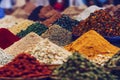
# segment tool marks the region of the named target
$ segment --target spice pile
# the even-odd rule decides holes
[[[4,49],[8,47],[14,43],[15,42],[19,40],[20,38],[11,33],[8,29],[2,28],[0,28],[0,48]]]
[[[54,9],[50,11],[46,14],[45,15],[47,19],[41,23],[43,23],[43,24],[49,27],[50,26],[58,19],[61,17],[61,14],[55,10]]]
[[[42,40],[43,40],[40,36],[32,32],[30,33],[24,37],[20,40],[16,42],[12,45],[4,50],[6,52],[11,54],[16,55],[20,53],[22,53],[29,48],[33,49],[37,43],[38,43]]]
[[[30,53],[36,57],[40,62],[48,64],[62,64],[67,61],[68,56],[69,56],[72,54],[66,50],[65,49],[58,46],[51,42],[47,39],[44,40],[40,41],[36,46],[35,48],[26,50],[25,52]]]
[[[85,19],[89,17],[87,16],[91,15],[89,14],[92,13],[97,10],[101,9],[103,9],[98,7],[94,5],[92,6],[91,6],[86,9],[76,17],[76,20],[80,21]]]
[[[87,58],[88,59],[93,62],[97,64],[102,65],[111,58],[114,54],[118,52],[119,49],[120,51],[120,49],[112,45],[100,35],[96,32],[93,30],[91,30],[86,33],[82,35],[82,36],[72,43],[64,47],[68,50],[73,52],[76,51],[77,51]]]
[[[101,67],[97,67],[97,66],[93,64],[89,61],[77,53],[74,53],[73,56],[70,57],[66,63],[65,63],[59,68],[55,71],[55,74],[57,74],[61,80],[116,80],[117,76],[116,78],[115,76],[111,74],[103,68]]]
[[[26,28],[34,23],[33,21],[27,20],[23,20],[22,22],[12,27],[8,28],[12,33],[16,35],[18,33],[22,30],[26,30]]]
[[[114,75],[118,76],[120,80],[120,51],[116,54],[107,62],[106,63],[104,66],[106,68],[112,70],[110,72]]]
[[[36,34],[40,35],[45,32],[48,28],[44,25],[39,23],[35,23],[29,26],[28,27],[26,30],[22,30],[21,32],[16,35],[20,37],[21,37],[21,38],[27,35],[28,33],[33,32],[38,33]]]
[[[12,60],[13,58],[13,56],[4,52],[0,47],[0,66],[2,66],[6,64]]]
[[[98,11],[93,12],[95,13],[91,13],[89,17],[85,20],[81,22],[80,23],[78,26],[74,27],[73,32],[74,35],[79,37],[80,36],[86,32],[92,29],[93,30],[97,31],[99,33],[103,36],[120,36],[120,27],[119,22],[116,18],[115,20],[114,17],[112,17],[109,13],[104,10],[100,10]]]
[[[9,15],[5,16],[3,19],[0,19],[0,28],[8,28],[13,26],[19,23],[23,20],[24,20],[24,19],[13,17],[15,16],[7,16]]]
[[[0,78],[5,77],[17,78],[15,77],[20,78],[20,77],[23,78],[28,78],[37,77],[44,76],[48,76],[53,72],[47,67],[49,66],[39,63],[40,62],[35,59],[37,58],[35,58],[29,54],[21,53],[23,54],[19,54],[16,58],[15,56],[15,59],[14,59],[9,63],[0,68]]]
[[[72,33],[70,31],[66,30],[63,28],[57,25],[54,25],[50,27],[46,32],[41,35],[41,37],[50,39],[52,42],[60,46],[64,46],[68,44],[72,41]]]
[[[63,28],[65,28],[67,30],[72,31],[72,28],[80,23],[79,22],[79,21],[72,19],[66,15],[62,15],[61,18],[60,18],[53,23],[56,24],[62,27]]]
[[[79,9],[78,7],[72,6],[70,7],[69,7],[62,12],[62,14],[68,15],[69,17],[73,19],[74,17],[81,13],[84,9]]]

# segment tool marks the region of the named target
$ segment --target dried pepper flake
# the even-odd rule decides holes
[[[51,75],[52,71],[49,69],[47,65],[42,64],[38,61],[36,61],[38,60],[29,54],[22,53],[20,54],[13,59],[12,61],[0,68],[0,78],[4,77],[17,78],[21,78],[19,77],[24,78],[29,78],[36,77],[47,76]]]
[[[8,29],[2,28],[0,28],[0,46],[3,50],[4,49],[8,47],[14,43],[15,42],[19,40],[20,38],[11,33]]]

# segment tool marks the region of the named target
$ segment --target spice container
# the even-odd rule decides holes
[[[31,32],[35,32],[36,34],[40,35],[45,32],[48,28],[44,25],[39,23],[35,23],[29,26],[28,27],[26,30],[21,30],[21,32],[16,35],[20,37],[21,37],[21,38],[25,36],[29,33]]]
[[[36,46],[37,47],[32,48],[34,49],[29,49],[24,52],[29,53],[30,53],[36,57],[40,62],[47,64],[62,64],[67,61],[68,56],[69,56],[72,54],[66,50],[65,49],[58,46],[51,42],[47,39],[44,40],[39,42]]]
[[[99,65],[103,66],[106,61],[107,61],[115,54],[120,50],[120,48],[116,47],[111,44],[100,35],[95,31],[93,30],[91,30],[87,32],[80,37],[76,40],[70,44],[66,46],[65,45],[65,49],[66,49],[73,52],[75,51],[79,51],[77,52],[82,53],[82,55],[91,61]]]
[[[65,28],[67,30],[72,31],[72,28],[80,23],[79,22],[79,21],[72,19],[66,15],[62,15],[61,18],[60,18],[53,23],[54,24],[56,24],[62,27],[63,28]]]
[[[19,40],[20,38],[11,33],[8,29],[2,28],[0,28],[0,46],[3,50],[4,49],[8,47],[14,43],[15,42]]]
[[[46,38],[47,38],[54,43],[60,46],[64,46],[72,42],[72,33],[69,31],[63,28],[58,25],[54,25],[50,27],[46,32],[41,35],[41,37]]]
[[[78,54],[80,53],[75,53],[67,59],[69,60],[53,72],[55,73],[53,74],[57,74],[59,78],[59,79],[64,80],[101,80],[99,79],[104,80],[116,80],[117,76],[116,78],[115,76],[111,74],[102,67],[99,67],[89,61],[82,56]]]
[[[37,43],[38,43],[42,40],[43,40],[40,36],[33,32],[30,33],[24,37],[23,38],[12,45],[4,50],[6,52],[11,54],[16,55],[20,53],[22,53],[29,48],[33,49]]]
[[[34,22],[29,20],[23,20],[22,22],[12,27],[8,28],[12,33],[16,35],[18,33],[22,30],[26,30],[28,26],[32,25]]]

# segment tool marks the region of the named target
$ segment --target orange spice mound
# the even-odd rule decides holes
[[[116,53],[120,50],[120,49],[116,47],[111,44],[106,40],[99,34],[95,31],[93,30],[91,30],[89,31],[81,36],[81,37],[77,39],[77,40],[66,46],[65,45],[65,49],[70,50],[68,51],[74,52],[76,51],[80,53],[88,59],[96,63],[101,64],[101,60],[103,63],[104,61],[100,59],[99,61],[99,57],[98,55],[99,55],[101,56],[100,57],[104,59],[106,57],[110,58]],[[103,57],[101,57],[102,54]]]

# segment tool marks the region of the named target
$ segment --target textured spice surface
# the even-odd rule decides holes
[[[26,28],[34,23],[33,21],[27,20],[23,20],[22,22],[14,26],[9,28],[9,29],[12,33],[16,35],[18,33],[22,30],[26,30]]]
[[[81,22],[80,23],[78,26],[74,27],[73,32],[74,35],[76,36],[80,36],[86,32],[92,29],[93,30],[97,31],[99,33],[104,36],[120,36],[120,24],[119,26],[120,22],[116,19],[113,18],[115,17],[112,17],[109,13],[104,10],[101,10],[97,11],[93,12],[95,13],[91,13],[89,17],[85,20]]]
[[[29,48],[31,48],[31,49],[35,47],[36,44],[42,40],[43,40],[41,37],[33,32],[30,33],[23,38],[12,45],[4,50],[4,51],[8,53],[16,55],[14,54],[18,54],[23,52]]]
[[[56,24],[62,27],[63,28],[65,28],[67,30],[72,31],[72,28],[80,23],[79,22],[79,21],[72,19],[66,15],[62,15],[61,18],[60,18],[53,23]]]
[[[8,28],[13,26],[19,23],[22,23],[20,22],[25,19],[20,18],[17,18],[13,16],[7,16],[9,15],[6,16],[2,19],[0,19],[0,28]]]
[[[47,76],[51,74],[51,70],[49,69],[47,65],[40,64],[39,61],[35,60],[37,59],[35,58],[29,54],[21,53],[23,54],[19,54],[16,58],[15,56],[15,59],[14,59],[9,63],[0,68],[0,77],[9,77],[13,78],[17,77],[28,78],[34,77]]]
[[[7,53],[5,53],[0,47],[0,66],[4,65],[11,61],[13,58],[13,56]]]
[[[66,62],[69,55],[70,57],[71,53],[66,50],[65,49],[58,46],[51,42],[47,39],[46,39],[42,41],[41,41],[37,44],[35,48],[31,49],[29,49],[26,51],[25,52],[33,54],[39,61],[47,64],[63,64],[63,62]]]
[[[118,53],[114,55],[111,59],[110,58],[108,62],[105,62],[107,63],[103,66],[106,67],[104,68],[111,69],[110,72],[114,75],[118,76],[120,80],[120,50]]]
[[[116,77],[111,74],[107,71],[104,70],[106,69],[99,67],[97,67],[97,66],[93,64],[89,61],[77,53],[74,53],[73,56],[70,57],[66,63],[65,63],[55,71],[56,75],[57,73],[59,77],[61,80],[116,80]]]
[[[19,40],[20,38],[11,33],[8,29],[2,28],[0,28],[0,46],[3,50],[4,49],[8,47],[14,43],[15,42]]]
[[[46,32],[41,35],[41,37],[50,39],[52,42],[60,46],[64,46],[68,44],[72,41],[72,33],[70,31],[66,30],[58,25],[54,25],[50,27]]]
[[[31,32],[35,32],[36,34],[40,35],[45,32],[48,28],[44,25],[39,23],[35,23],[31,25],[25,30],[22,30],[21,32],[16,35],[20,37],[21,37],[21,38],[25,36],[29,33]]]
[[[73,51],[77,51],[87,58],[93,62],[94,62],[101,65],[104,64],[105,61],[109,61],[107,60],[112,57],[116,52],[117,54],[118,49],[119,51],[120,49],[112,45],[100,35],[96,32],[93,30],[91,30],[86,33],[82,35],[82,36],[72,43],[64,47],[68,50],[71,51],[75,52]]]

